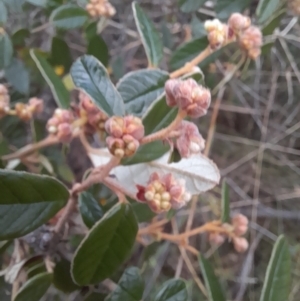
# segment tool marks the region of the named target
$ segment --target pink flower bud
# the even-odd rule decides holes
[[[21,120],[25,121],[29,121],[32,117],[32,112],[30,110],[28,105],[23,103],[17,103],[15,106],[16,114]]]
[[[243,253],[248,249],[249,245],[248,241],[243,237],[234,237],[233,239],[233,243],[235,250],[239,253]]]
[[[4,117],[6,114],[10,109],[9,107],[10,99],[8,92],[8,89],[2,84],[0,84],[0,118]]]
[[[88,113],[93,114],[99,113],[97,112],[100,111],[98,107],[95,105],[87,94],[81,91],[80,90],[79,97],[79,102],[80,100],[79,106]]]
[[[232,28],[234,32],[238,32],[243,31],[250,27],[251,23],[251,19],[250,18],[239,13],[233,13],[230,17],[228,21],[228,24],[230,28]]]
[[[56,117],[59,121],[59,123],[72,123],[74,121],[74,117],[72,113],[70,111],[58,108],[54,111],[53,117]]]
[[[43,105],[44,107],[43,100],[36,97],[33,98],[30,98],[29,100],[29,104],[30,110],[34,113],[41,113],[43,110]]]
[[[248,56],[253,59],[255,59],[260,55],[261,51],[261,47],[263,43],[262,38],[262,34],[261,30],[257,27],[253,26],[250,26],[249,28],[245,30],[241,36],[240,35],[239,43],[241,47],[242,48],[247,51]]]
[[[210,233],[208,238],[211,245],[215,246],[219,246],[223,244],[225,241],[225,237],[223,235],[216,233]]]
[[[173,107],[177,105],[177,100],[174,93],[174,89],[180,82],[180,80],[176,79],[168,79],[165,84],[166,102],[168,106]]]
[[[105,129],[109,135],[115,138],[120,138],[123,136],[124,132],[124,125],[125,127],[124,121],[122,117],[113,116],[106,121],[105,125]]]
[[[237,225],[234,229],[234,233],[238,236],[242,236],[246,234],[248,230],[248,226],[246,225]]]
[[[191,156],[191,155],[199,153],[204,149],[205,145],[205,141],[202,137],[196,125],[190,122],[186,121],[182,121],[181,123],[176,130],[180,133],[178,138],[176,139],[176,143],[175,145],[179,152],[181,156],[181,157],[186,158]]]
[[[71,141],[73,137],[72,128],[72,126],[68,123],[62,123],[58,125],[57,130],[57,134],[56,134],[60,142],[67,143]]]
[[[231,221],[231,223],[233,226],[244,225],[248,226],[249,222],[248,218],[242,214],[239,213],[239,214],[234,215]]]
[[[261,54],[261,49],[259,48],[253,48],[249,50],[248,53],[249,58],[253,59],[251,60],[256,60]]]
[[[140,144],[139,144],[138,140],[137,140],[130,135],[124,135],[123,138],[122,138],[125,144],[124,150],[125,152],[125,156],[129,157],[135,154],[135,153],[139,147]]]
[[[120,158],[124,157],[125,153],[125,149],[124,151],[125,146],[125,142],[120,138],[114,138],[109,136],[109,137],[106,138],[106,142],[109,150],[111,154]]]
[[[126,134],[130,135],[137,140],[141,140],[144,136],[145,130],[144,132],[144,127],[140,118],[133,116],[128,116],[124,117],[124,125],[125,123],[124,130],[124,134]]]

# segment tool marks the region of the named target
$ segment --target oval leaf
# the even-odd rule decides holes
[[[89,95],[94,103],[109,116],[118,115],[124,115],[124,106],[123,101],[119,93],[114,86],[110,80],[108,76],[107,72],[105,68],[95,57],[88,55],[84,55],[78,59],[73,65],[70,72],[75,86]]]
[[[260,0],[256,10],[256,14],[259,22],[261,24],[267,21],[273,15],[283,2],[280,0]]]
[[[291,261],[288,244],[287,243],[285,237],[282,235],[278,237],[278,238],[274,246],[267,270],[261,295],[260,301],[277,301],[288,300],[289,295],[290,291],[291,277]]]
[[[91,193],[87,192],[84,192],[80,194],[79,199],[79,209],[83,220],[85,224],[88,228],[90,228],[98,221],[102,218],[104,214],[103,211]]]
[[[105,279],[114,273],[118,268],[126,259],[128,257],[133,246],[138,229],[137,221],[130,205],[126,204],[118,204],[108,211],[100,221],[96,223],[89,233],[84,239],[78,248],[74,256],[72,264],[72,275],[75,282],[80,285],[95,284]]]
[[[219,19],[222,20],[227,21],[231,14],[237,12],[241,12],[241,13],[248,7],[249,7],[251,0],[242,0],[244,1],[236,0],[218,0],[216,4],[215,10]]]
[[[208,43],[207,37],[206,36],[191,41],[184,44],[174,51],[170,59],[169,63],[172,70],[175,70],[183,66],[189,61],[193,59],[199,54],[207,47]]]
[[[188,299],[188,295],[185,282],[183,280],[179,279],[175,279],[173,280],[167,281],[156,296],[154,300],[155,301],[187,301]]]
[[[13,48],[11,40],[7,33],[2,29],[1,28],[0,35],[0,70],[8,66],[11,62],[13,54]]]
[[[25,95],[29,94],[30,85],[29,74],[29,73],[24,64],[21,60],[17,59],[14,58],[9,66],[4,70],[5,72],[5,76],[10,85],[18,92]]]
[[[21,288],[13,300],[14,301],[38,301],[44,296],[51,284],[52,280],[52,274],[48,273],[44,273],[37,275],[28,280]]]
[[[53,273],[53,283],[56,288],[61,291],[65,293],[70,293],[76,290],[80,289],[81,288],[74,283],[70,272],[71,264],[68,260],[64,259],[60,260],[55,266]]]
[[[230,203],[229,188],[228,184],[227,184],[225,179],[224,178],[222,185],[222,200],[221,204],[222,208],[222,215],[221,219],[222,223],[229,223],[230,221]]]
[[[196,11],[207,1],[205,0],[179,0],[179,5],[182,12],[188,13]]]
[[[140,70],[129,73],[121,79],[117,85],[117,88],[121,95],[124,101],[125,107],[126,112],[133,115],[141,117],[145,113],[148,108],[164,91],[164,83],[168,80],[169,76],[167,72],[160,70],[153,70],[143,69],[145,70]]]
[[[32,58],[36,64],[43,77],[49,86],[55,99],[58,106],[62,108],[67,109],[69,108],[70,100],[70,95],[68,91],[64,85],[62,81],[56,74],[53,69],[50,65],[45,58],[36,51],[32,49],[31,48],[30,53],[30,54]]]
[[[109,50],[104,40],[100,37],[101,36],[95,35],[89,41],[87,49],[87,54],[92,55],[98,59],[103,65],[107,66],[109,61]]]
[[[179,162],[168,164],[168,161],[170,154],[168,153],[161,158],[155,161],[151,162],[125,166],[119,166],[113,169],[111,173],[115,175],[115,180],[117,181],[129,191],[134,194],[137,192],[136,187],[137,184],[144,185],[148,182],[150,176],[153,172],[166,173],[172,173],[176,179],[185,179],[187,191],[195,195],[209,190],[219,183],[220,177],[219,171],[215,164],[205,156],[200,154],[187,158],[181,159]],[[108,162],[110,157],[110,156],[106,150],[102,156],[90,154],[90,158],[95,166],[100,166]]]
[[[142,300],[144,288],[144,282],[141,277],[139,271],[139,269],[135,267],[131,267],[126,269],[118,283],[118,287],[113,291],[107,300],[108,301],[138,301]]]
[[[133,12],[136,25],[144,46],[148,60],[150,66],[157,67],[163,57],[163,44],[158,32],[154,26],[152,22],[137,3],[133,1],[132,6]]]
[[[69,197],[69,193],[65,186],[53,178],[46,176],[40,176],[28,173],[4,170],[0,170],[0,192],[1,196],[0,201],[0,240],[3,240],[21,237],[37,228],[46,222],[56,214],[60,209],[64,207]]]
[[[54,26],[60,29],[66,29],[64,30],[78,28],[84,25],[85,23],[88,19],[88,13],[83,9],[75,5],[70,4],[66,4],[66,5],[61,6],[54,10],[51,15],[50,18],[50,22],[52,22]]]
[[[226,299],[223,292],[219,282],[215,274],[214,273],[213,269],[209,262],[201,255],[200,256],[200,265],[202,273],[204,279],[208,294],[208,300],[211,301],[226,301]]]

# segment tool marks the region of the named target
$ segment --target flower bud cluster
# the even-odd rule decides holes
[[[250,18],[239,13],[235,13],[230,16],[228,22],[228,26],[232,29],[236,36],[238,42],[240,46],[247,54],[250,58],[254,60],[261,54],[262,38],[262,32],[258,27],[251,25],[251,21]]]
[[[249,245],[248,241],[243,237],[241,236],[245,235],[248,230],[248,222],[249,224],[248,218],[241,214],[237,214],[232,218],[231,223],[232,224],[224,224],[223,223],[222,228],[224,228],[235,235],[233,237],[232,239],[233,245],[235,249],[238,253],[242,253],[246,251],[248,249]],[[211,232],[209,235],[209,240],[212,245],[220,246],[221,245],[225,242],[225,235],[215,232]]]
[[[177,132],[179,136],[176,138],[175,145],[179,153],[182,158],[187,158],[194,154],[200,153],[204,148],[205,146],[205,141],[199,132],[198,128],[194,123],[187,121],[183,120],[175,130],[175,132]]]
[[[8,89],[2,84],[0,84],[0,118],[4,117],[10,109],[9,107],[10,101],[9,92],[8,94]]]
[[[43,100],[35,97],[34,98],[30,98],[28,103],[27,104],[23,103],[16,103],[15,108],[16,114],[21,120],[25,121],[29,121],[33,116],[33,114],[41,113],[43,110]]]
[[[232,41],[237,40],[241,48],[247,53],[248,57],[255,60],[261,53],[262,39],[262,35],[261,30],[257,27],[251,25],[251,20],[250,18],[239,13],[233,13],[228,20],[228,24],[221,23],[218,19],[208,20],[205,22],[204,26],[208,34],[208,38],[211,49],[215,50],[223,46]]]
[[[154,172],[150,177],[147,187],[137,185],[138,190],[137,197],[141,202],[147,203],[153,212],[159,213],[168,211],[172,208],[174,209],[178,209],[184,206],[191,198],[191,194],[186,191],[184,179],[175,179],[173,175],[170,173],[163,175],[159,175],[158,173]]]
[[[234,39],[234,36],[232,31],[228,26],[228,25],[221,22],[217,19],[212,19],[214,20],[207,20],[204,25],[205,28],[208,34],[207,35],[209,43],[211,49],[214,50],[218,49],[230,41]]]
[[[181,110],[186,112],[188,116],[193,118],[197,118],[202,116],[206,114],[211,101],[211,94],[209,90],[200,85],[193,79],[190,78],[185,80],[177,79],[169,79],[165,84],[166,100],[167,104],[171,107],[178,106]]]
[[[112,6],[108,0],[90,0],[90,2],[86,5],[86,9],[91,16],[94,17],[101,17],[99,16],[109,17],[107,18],[114,16],[116,12],[115,8]]]
[[[131,115],[123,117],[114,116],[108,119],[105,124],[105,129],[109,136],[106,139],[107,146],[112,155],[120,158],[133,156],[138,149],[140,144],[140,140],[144,137],[144,127],[140,118]]]
[[[105,127],[105,123],[108,119],[107,115],[103,112],[91,101],[90,97],[83,92],[80,92],[79,97],[80,102],[79,104],[79,108],[80,112],[79,113],[80,117],[86,118],[87,121],[86,126],[86,130],[90,132],[100,131],[104,131]]]
[[[54,112],[53,116],[49,119],[46,126],[48,131],[50,135],[56,136],[59,140],[60,142],[67,143],[71,141],[73,137],[73,133],[72,122],[74,121],[74,117],[72,113],[70,111],[58,108],[54,111]]]

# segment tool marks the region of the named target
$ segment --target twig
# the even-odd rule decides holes
[[[75,207],[76,203],[76,199],[75,197],[71,195],[67,204],[63,212],[54,229],[54,232],[58,234],[61,232],[64,226],[64,225],[67,221],[71,215]]]

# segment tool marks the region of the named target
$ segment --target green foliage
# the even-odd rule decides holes
[[[222,204],[221,202],[222,208],[222,214],[221,221],[224,223],[229,223],[230,221],[230,202],[229,187],[227,183],[226,184],[226,179],[224,179],[222,185]]]
[[[121,204],[117,204],[108,212],[104,216],[99,222],[94,225],[77,250],[74,256],[72,264],[72,275],[75,282],[80,285],[96,284],[110,276],[116,271],[129,255],[134,243],[138,228],[135,216],[130,205]]]
[[[236,0],[218,0],[215,8],[217,15],[220,20],[227,20],[230,16],[233,13],[237,12],[241,12],[241,13],[247,8],[248,8],[251,2],[251,0],[242,0],[244,1]]]
[[[148,60],[150,66],[157,67],[162,59],[163,55],[163,44],[158,32],[154,26],[152,22],[137,3],[133,2],[132,4],[133,12],[137,28],[142,40],[146,53]]]
[[[27,300],[35,301],[39,301],[44,295],[46,293],[52,282],[52,274],[48,273],[43,273],[38,275],[37,275],[28,280],[21,288],[18,292],[13,301],[29,301]]]
[[[182,12],[188,13],[196,11],[207,1],[205,0],[179,0],[179,5]]]
[[[78,28],[83,26],[87,21],[88,19],[88,15],[86,11],[76,5],[68,4],[61,6],[54,10],[51,15],[50,20],[52,23],[56,28],[65,30]]]
[[[91,97],[92,101],[109,116],[117,115],[122,116],[124,113],[124,106],[123,101],[119,93],[116,89],[112,83],[109,78],[106,69],[94,56],[86,55],[76,60],[71,69],[72,78],[76,87],[84,92]]]
[[[154,301],[170,301],[174,300],[179,301],[187,301],[188,299],[188,295],[185,282],[183,280],[179,279],[173,279],[175,280],[170,280],[165,283],[155,297]]]
[[[19,172],[6,170],[0,170],[0,190],[2,197],[0,200],[0,226],[1,230],[0,235],[0,240],[5,240],[20,237],[34,230],[46,222],[57,213],[60,209],[64,207],[68,199],[69,194],[66,188],[59,182],[53,178],[46,176],[35,175],[23,172]]]
[[[282,3],[282,1],[278,0],[260,0],[256,10],[256,13],[259,23],[262,24],[265,22],[275,13]]]
[[[268,266],[266,273],[263,287],[261,295],[260,301],[273,301],[288,300],[289,295],[290,291],[291,279],[291,261],[289,249],[287,242],[284,236],[282,235],[278,237],[278,238],[274,246],[270,260]]]
[[[51,66],[47,61],[37,50],[31,49],[30,54],[35,63],[42,75],[45,80],[49,86],[55,99],[58,106],[62,108],[68,108],[70,103],[70,96],[68,91],[65,87],[61,79],[57,76],[55,72]]]
[[[120,280],[119,280],[117,288],[113,291],[107,300],[108,301],[138,301],[142,300],[144,288],[144,282],[140,275],[139,270],[140,269],[133,267],[129,267],[131,268],[126,269],[123,274]]]
[[[209,261],[202,256],[204,255],[200,255],[200,265],[202,274],[204,279],[208,294],[208,297],[209,301],[226,301],[226,299],[223,292],[219,282]]]
[[[0,69],[2,69],[8,66],[11,62],[13,54],[13,49],[11,40],[7,33],[4,31],[5,32],[0,32]]]
[[[149,70],[145,69],[143,70],[135,71],[129,73],[120,80],[117,85],[117,88],[122,97],[124,101],[125,107],[126,112],[133,114],[138,117],[142,117],[148,109],[164,92],[164,85],[169,76],[167,72],[160,70]]]

